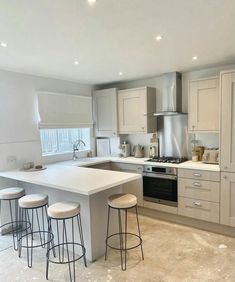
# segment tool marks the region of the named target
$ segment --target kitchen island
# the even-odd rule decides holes
[[[52,164],[47,166],[47,169],[39,171],[29,172],[17,170],[12,171],[0,172],[0,177],[7,179],[15,180],[15,185],[25,188],[27,194],[30,193],[46,193],[49,197],[49,205],[59,201],[70,201],[79,202],[81,206],[81,213],[84,237],[87,255],[87,259],[91,261],[95,260],[104,254],[105,246],[106,227],[107,219],[107,199],[111,194],[124,192],[121,184],[123,184],[134,181],[138,181],[141,177],[140,175],[133,173],[120,172],[73,166]],[[111,227],[111,228],[115,228],[115,219]]]

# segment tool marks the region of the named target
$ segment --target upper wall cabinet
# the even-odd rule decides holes
[[[118,107],[119,129],[119,133],[122,134],[148,133],[156,132],[156,117],[153,116],[153,114],[156,110],[156,89],[148,87],[141,87],[143,88],[138,88],[118,91]]]
[[[98,90],[93,92],[93,103],[94,115],[96,132],[96,136],[99,137],[109,137],[116,136],[118,133],[117,109],[117,92],[116,88],[111,88],[113,89]]]
[[[191,81],[189,84],[189,98],[188,96],[189,101],[188,105],[189,111],[189,125],[188,130],[195,132],[219,132],[219,80],[218,76],[213,78],[203,79],[204,80]]]
[[[226,171],[235,172],[235,113],[235,71],[229,71],[221,73],[221,119],[220,150],[220,165],[222,171]]]

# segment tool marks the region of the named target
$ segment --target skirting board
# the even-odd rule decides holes
[[[168,213],[151,209],[139,206],[138,209],[139,213],[143,215],[162,220],[168,221],[174,223],[180,224],[208,231],[221,234],[232,237],[235,237],[235,228],[227,226],[209,222],[196,219],[182,216]]]

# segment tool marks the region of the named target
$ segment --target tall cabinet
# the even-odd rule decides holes
[[[93,109],[95,122],[96,136],[99,137],[113,137],[117,135],[118,133],[118,125],[117,102],[117,90],[116,88],[112,88],[110,89],[98,90],[93,92]]]
[[[235,70],[231,71],[226,71],[221,73],[221,122],[220,153],[221,180],[221,204],[220,219],[220,223],[223,224],[235,227]]]

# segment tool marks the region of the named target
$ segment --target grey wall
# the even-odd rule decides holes
[[[229,69],[235,69],[235,64],[229,65],[222,65],[214,67],[198,69],[199,70],[187,71],[182,73],[182,112],[188,112],[188,85],[190,80],[192,80],[214,76],[219,76],[220,72],[221,71]],[[156,88],[157,102],[156,106],[157,110],[161,110],[161,100],[163,81],[163,75],[153,77],[136,80],[108,84],[100,85],[96,86],[97,89],[101,89],[105,88],[116,87],[119,89],[123,89],[134,88],[144,86],[148,86]],[[204,133],[202,134],[190,134],[189,139],[190,140],[193,138],[199,140],[199,144],[208,147],[219,147],[219,134],[213,133],[210,134]],[[152,135],[142,135],[131,135],[121,138],[121,140],[125,139],[134,144],[134,145],[139,143],[147,146]],[[190,158],[190,151],[189,156]]]

